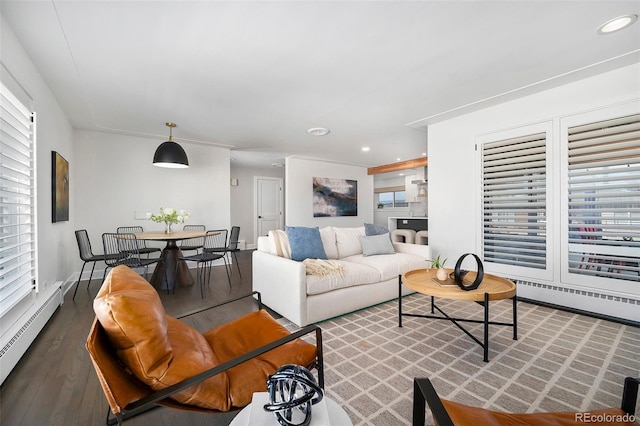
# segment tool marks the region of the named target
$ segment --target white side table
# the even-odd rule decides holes
[[[241,410],[231,422],[229,426],[277,426],[279,425],[274,414],[261,410],[253,410],[254,417],[252,417],[252,406],[256,404],[261,407],[269,401],[268,392],[260,392],[253,395],[252,403]],[[328,425],[341,426],[352,426],[352,423],[345,410],[336,402],[325,395],[321,402],[326,404],[329,421]],[[310,426],[328,426],[320,416],[315,416],[312,414]],[[254,418],[256,413],[260,414],[258,419]],[[313,406],[312,413],[314,409],[320,407]]]

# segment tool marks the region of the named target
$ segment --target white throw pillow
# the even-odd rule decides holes
[[[269,246],[270,252],[282,257],[289,259],[291,258],[291,251],[289,243],[287,233],[283,230],[272,230],[268,232]]]
[[[338,251],[336,243],[336,237],[335,232],[333,227],[328,226],[319,229],[320,234],[323,245],[326,255],[328,259],[338,259]]]

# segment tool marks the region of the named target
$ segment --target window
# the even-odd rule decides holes
[[[36,269],[35,264],[35,197],[34,116],[2,83],[0,87],[0,257],[0,317],[34,289]]]
[[[568,267],[570,273],[640,282],[640,113],[613,119],[569,127],[567,148],[568,156]]]
[[[406,198],[405,190],[404,186],[399,186],[395,187],[374,188],[375,197],[375,201],[378,208],[403,207],[407,207],[408,205]]]
[[[483,143],[482,153],[483,179],[483,196],[482,209],[484,262],[515,267],[524,267],[544,270],[547,266],[547,206],[547,177],[546,132]]]

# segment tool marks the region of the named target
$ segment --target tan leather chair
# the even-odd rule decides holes
[[[321,328],[309,326],[291,334],[262,308],[202,334],[177,318],[166,315],[156,290],[143,278],[127,266],[117,266],[109,274],[94,301],[96,316],[88,337],[86,345],[109,406],[106,424],[121,424],[125,420],[159,405],[203,412],[224,412],[238,409],[250,403],[254,392],[266,391],[266,379],[284,364],[295,364],[317,369],[319,385],[324,386]],[[315,331],[316,345],[304,342],[300,337]],[[201,313],[210,307],[187,315]]]
[[[628,377],[625,380],[621,408],[608,408],[579,413],[571,412],[513,413],[499,412],[481,408],[469,406],[439,398],[438,394],[428,378],[414,378],[413,426],[423,426],[425,421],[425,400],[429,407],[436,424],[440,426],[467,425],[495,426],[499,425],[516,426],[522,425],[533,426],[567,425],[588,425],[609,426],[624,425],[628,426],[635,425],[634,415],[640,379]]]

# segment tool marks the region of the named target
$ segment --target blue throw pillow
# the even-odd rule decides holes
[[[388,228],[382,225],[373,224],[369,223],[364,223],[365,231],[365,235],[368,236],[380,235],[385,233],[389,233],[389,232]]]
[[[365,231],[365,235],[368,236],[372,236],[381,235],[386,233],[389,234],[389,237],[391,241],[391,237],[390,232],[388,228],[382,225],[364,223]]]
[[[307,227],[294,227],[286,226],[285,228],[291,250],[291,259],[297,261],[302,261],[308,258],[317,259],[327,259],[318,227],[311,228]]]

